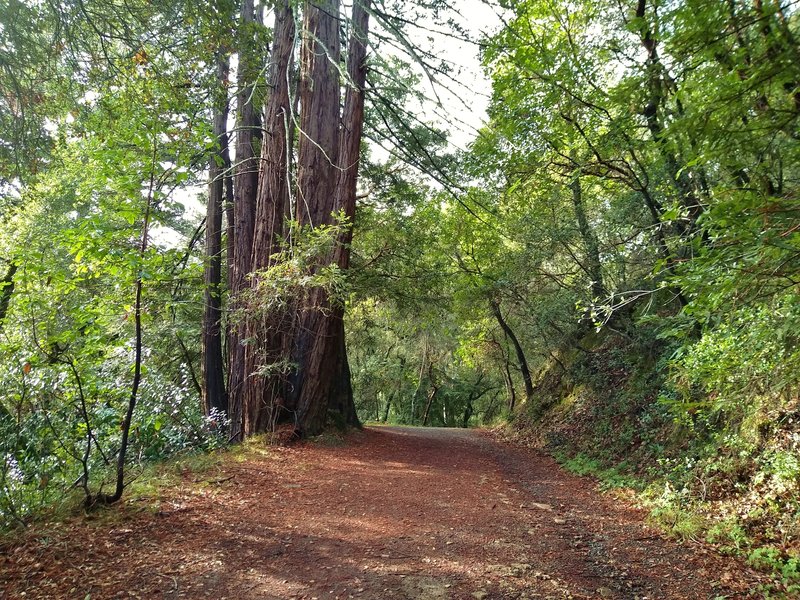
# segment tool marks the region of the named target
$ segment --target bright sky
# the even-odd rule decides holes
[[[480,60],[478,41],[485,35],[496,32],[502,24],[492,0],[453,0],[454,12],[442,15],[446,18],[451,18],[468,33],[472,41],[461,39],[461,34],[452,31],[448,24],[429,21],[420,23],[419,27],[409,26],[407,33],[412,43],[450,64],[452,79],[440,76],[437,84],[433,86],[421,67],[416,67],[417,73],[421,76],[425,94],[430,100],[421,106],[417,106],[421,119],[449,131],[451,144],[463,149],[470,143],[485,120],[490,93],[490,82],[484,75]]]
[[[451,64],[453,81],[442,79],[434,89],[423,75],[424,92],[431,100],[418,108],[422,120],[430,122],[435,126],[449,131],[451,145],[464,149],[473,139],[485,120],[490,93],[490,82],[484,74],[480,64],[479,47],[476,43],[459,39],[459,34],[452,32],[446,23],[427,22],[408,32],[413,42]],[[483,35],[498,31],[501,23],[492,0],[454,0],[454,6],[458,13],[448,14],[477,42]],[[202,187],[180,190],[179,199],[193,216],[199,220],[206,209],[200,200],[205,191]],[[152,236],[162,242],[171,238],[174,232],[155,230]],[[379,159],[388,158],[388,154],[379,148],[373,148],[372,157]],[[437,106],[436,97],[441,101],[441,106]],[[231,71],[235,73],[235,59]]]
[[[424,44],[424,38],[432,37],[435,53],[453,65],[453,75],[457,83],[443,81],[436,91],[443,107],[433,105],[425,108],[425,115],[450,131],[452,144],[464,149],[473,139],[486,118],[486,112],[491,92],[490,82],[484,73],[480,63],[479,46],[475,43],[456,39],[447,35],[420,31],[424,36],[419,43]],[[500,28],[501,20],[498,16],[497,8],[491,0],[454,0],[454,6],[461,15],[454,15],[456,22],[463,27],[476,42],[486,35],[494,33]],[[447,25],[431,24],[426,27],[447,32]],[[427,95],[434,97],[431,86],[427,86]]]

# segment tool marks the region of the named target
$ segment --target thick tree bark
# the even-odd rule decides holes
[[[334,320],[331,345],[337,344],[334,373],[328,405],[329,412],[344,426],[360,428],[361,424],[357,414],[354,401],[350,370],[346,347],[343,317],[343,310],[337,307],[331,315]]]
[[[209,186],[206,223],[206,262],[204,274],[205,291],[202,336],[202,397],[205,414],[210,414],[213,409],[223,414],[228,414],[228,400],[225,385],[221,328],[222,314],[222,223],[225,189],[225,158],[228,144],[227,131],[228,103],[225,83],[228,78],[229,64],[227,55],[219,54],[217,67],[220,90],[214,109],[213,132],[218,148],[211,156],[209,168]]]
[[[298,156],[298,183],[297,220],[300,225],[315,228],[332,223],[337,175],[339,139],[339,83],[337,67],[340,55],[339,16],[338,0],[322,0],[318,2],[306,2],[305,7],[300,90],[301,120]],[[296,411],[299,434],[312,436],[324,429],[332,380],[336,366],[329,349],[329,341],[332,335],[331,304],[326,292],[321,287],[312,291],[306,305],[301,308],[298,327],[294,342],[293,361],[297,369],[290,381],[291,391],[290,405]],[[319,256],[319,267],[329,258]]]
[[[333,65],[338,63],[339,45],[338,8],[338,2],[329,1],[319,5],[307,4],[301,88],[302,111],[298,182],[298,220],[301,225],[315,226],[333,223],[333,213],[340,210],[351,224],[355,209],[356,184],[363,124],[366,44],[368,21],[367,3],[354,2],[353,11],[353,33],[349,44],[348,70],[350,85],[346,94],[342,129],[339,128],[339,95],[338,72]],[[336,419],[347,425],[359,425],[354,405],[344,338],[343,307],[330,299],[324,289],[313,292],[311,301],[303,312],[295,346],[296,376],[293,383],[300,430],[305,434],[315,434],[323,428],[329,412],[336,413]],[[343,270],[349,266],[351,231],[348,224],[331,258]]]
[[[337,189],[335,210],[345,216],[346,228],[336,247],[335,260],[341,270],[349,269],[353,222],[355,215],[357,182],[364,117],[365,88],[367,69],[366,61],[370,0],[354,1],[351,25],[352,31],[348,47],[348,71],[349,85],[346,92],[340,137],[339,156],[341,167]],[[344,325],[344,308],[337,305],[332,313],[333,325],[331,349],[337,354],[332,392],[329,401],[329,408],[340,416],[346,425],[360,427],[350,382],[350,370],[347,355]]]
[[[300,196],[297,202],[297,217],[299,224],[314,227],[331,224],[334,207],[334,191],[337,185],[340,111],[339,97],[340,93],[338,65],[340,59],[339,10],[338,0],[321,0],[317,2],[307,1],[305,5],[300,96],[301,110],[301,126],[299,146],[298,185]]]
[[[234,201],[233,206],[234,220],[234,254],[229,275],[229,286],[233,309],[239,307],[240,296],[247,287],[247,276],[251,271],[251,258],[258,174],[258,163],[253,146],[257,121],[257,115],[253,104],[254,84],[258,69],[254,65],[254,52],[252,36],[252,28],[255,22],[254,0],[242,0],[239,39],[239,62],[237,72],[238,85],[236,131],[236,163],[234,169]],[[229,394],[231,429],[230,438],[239,442],[244,436],[244,414],[245,394],[249,374],[246,369],[244,339],[244,332],[240,323],[235,323],[231,330],[229,342],[230,349]]]
[[[264,136],[261,154],[261,173],[256,201],[254,227],[249,267],[256,275],[252,285],[257,285],[259,271],[272,266],[272,257],[281,247],[285,219],[289,217],[289,179],[288,174],[293,122],[290,100],[291,77],[295,31],[294,17],[290,2],[282,1],[275,10],[274,38],[265,109]],[[257,317],[247,320],[247,339],[253,340],[245,349],[245,368],[248,378],[243,394],[244,435],[266,430],[269,425],[286,416],[279,414],[284,404],[283,374],[276,367],[283,357],[283,337],[288,334],[285,315],[268,316],[268,323]],[[259,367],[269,367],[269,374],[258,374]]]
[[[355,216],[357,182],[364,117],[364,92],[367,70],[366,58],[370,0],[356,0],[353,7],[352,34],[349,42],[348,71],[349,85],[346,92],[339,149],[339,157],[341,165],[338,182],[335,209],[343,214],[347,220],[347,227],[336,249],[336,261],[340,268],[348,269],[350,260],[350,243],[352,239],[352,222]]]
[[[496,300],[492,299],[490,305],[492,312],[501,328],[512,343],[514,347],[525,387],[526,399],[530,399],[533,395],[533,389],[532,378],[528,364],[522,347],[513,331],[503,316],[499,304]]]
[[[287,216],[303,227],[315,228],[334,224],[334,213],[340,211],[352,222],[355,210],[357,169],[363,125],[366,41],[368,19],[367,4],[355,3],[348,67],[350,85],[345,98],[344,125],[340,122],[340,21],[338,0],[305,1],[303,5],[304,17],[301,50],[297,175],[295,202],[291,202],[290,158],[295,134],[290,77],[295,34],[291,2],[281,1],[276,8],[276,25],[265,117],[265,133],[260,160],[260,177],[256,176],[252,151],[254,116],[249,101],[252,96],[248,69],[239,69],[239,102],[233,244],[230,284],[235,309],[242,292],[258,282],[258,271],[268,268],[285,235],[282,224]],[[323,428],[330,412],[337,412],[343,425],[358,425],[345,346],[342,307],[322,287],[313,290],[303,302],[280,315],[250,316],[230,336],[231,373],[229,387],[233,440],[238,440],[281,420],[294,422],[300,435],[313,435]],[[347,226],[331,254],[317,257],[312,270],[333,263],[345,270],[349,265],[351,231]],[[242,17],[244,33],[253,16],[252,0],[243,0]],[[293,367],[289,374],[279,367],[284,363]],[[240,55],[247,49],[246,41],[241,44]]]

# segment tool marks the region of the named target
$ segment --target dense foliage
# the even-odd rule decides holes
[[[494,86],[489,121],[467,153],[445,161],[448,176],[427,190],[400,170],[372,184],[378,204],[363,207],[356,241],[363,265],[358,274],[379,290],[356,298],[351,323],[355,385],[364,414],[373,419],[436,424],[491,422],[505,415],[525,435],[547,445],[579,471],[605,474],[611,483],[653,482],[648,493],[660,521],[682,535],[706,535],[723,548],[750,552],[754,565],[780,567],[786,590],[797,585],[800,441],[798,426],[798,282],[800,262],[799,196],[800,74],[797,7],[782,2],[580,2],[507,1],[505,26],[484,46],[483,60]]]
[[[277,34],[266,24],[273,5],[256,6],[250,22],[225,2],[208,9],[174,1],[48,5],[5,0],[0,31],[0,188],[4,224],[0,240],[0,503],[4,524],[20,521],[76,488],[89,499],[111,476],[131,395],[136,405],[127,466],[189,448],[208,448],[228,441],[229,416],[210,409],[201,358],[204,307],[211,294],[219,304],[226,357],[238,351],[253,357],[232,393],[278,372],[287,395],[300,366],[273,346],[278,325],[298,329],[305,301],[323,294],[325,314],[345,315],[349,370],[360,420],[463,427],[509,421],[549,445],[576,469],[659,482],[649,493],[658,513],[675,519],[704,510],[709,534],[723,546],[753,550],[753,562],[782,566],[789,589],[797,576],[800,463],[800,302],[800,23],[796,6],[783,0],[636,2],[507,0],[496,6],[503,25],[476,44],[492,87],[488,121],[467,150],[453,150],[444,132],[422,118],[426,85],[454,85],[458,77],[434,50],[417,45],[414,28],[468,37],[444,2],[416,3],[413,19],[386,2],[373,5],[363,149],[352,245],[348,217],[325,215],[325,228],[290,223],[237,297],[231,299],[231,214],[227,204],[219,253],[206,257],[199,243],[206,223],[192,207],[203,197],[210,159],[219,182],[241,175],[245,158],[225,154],[270,118],[261,108],[245,123],[241,107],[269,102],[267,49]],[[287,126],[288,172],[307,136]],[[337,57],[342,99],[351,82],[345,55]],[[342,247],[352,248],[352,259],[319,263]],[[347,360],[336,366],[334,387],[346,385]],[[230,56],[238,58],[237,84],[227,69]],[[208,283],[208,264],[219,261],[216,283]],[[261,324],[231,337],[238,323]],[[224,106],[238,126],[228,132]],[[227,358],[222,386],[232,383]],[[255,134],[250,149],[269,142]],[[286,175],[291,187],[305,175]]]

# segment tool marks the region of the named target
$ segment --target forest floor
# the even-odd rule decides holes
[[[344,444],[307,443],[291,447],[231,453],[213,469],[181,472],[176,486],[162,488],[156,496],[136,496],[90,520],[82,516],[59,525],[37,526],[0,549],[0,598],[153,599],[284,599],[294,598],[421,599],[687,599],[759,597],[757,576],[735,560],[719,556],[701,544],[669,541],[643,523],[644,515],[622,497],[599,493],[592,481],[565,473],[549,456],[493,440],[487,433],[469,430],[381,427],[350,435]]]

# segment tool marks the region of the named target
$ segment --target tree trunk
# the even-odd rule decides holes
[[[361,428],[361,424],[356,411],[351,380],[351,373],[347,353],[342,309],[336,309],[331,317],[335,319],[331,344],[338,344],[336,351],[334,375],[328,405],[328,409],[341,426]]]
[[[135,408],[137,404],[142,375],[143,331],[142,320],[143,302],[142,298],[143,284],[143,266],[139,264],[135,282],[134,303],[133,309],[134,321],[134,355],[133,374],[127,409],[121,425],[121,434],[120,445],[116,461],[116,479],[114,492],[110,494],[104,494],[99,492],[95,498],[87,497],[86,504],[91,506],[95,501],[105,504],[111,504],[120,500],[125,489],[125,467],[131,427]],[[155,169],[158,146],[154,138],[149,185],[141,231],[141,238],[139,246],[139,259],[143,263],[147,254],[151,215],[156,187]]]
[[[508,409],[510,413],[514,410],[516,403],[516,394],[508,360],[504,358],[504,381],[506,386],[508,399]]]
[[[428,340],[427,335],[424,339],[423,352],[420,368],[417,386],[411,397],[411,408],[410,423],[413,424],[416,422],[416,405],[422,391],[423,382],[425,381],[425,374],[428,361]]]
[[[254,230],[255,200],[258,182],[258,165],[253,146],[257,117],[253,102],[254,83],[258,69],[254,67],[252,28],[255,21],[254,0],[242,0],[239,39],[239,62],[237,72],[238,85],[236,131],[236,162],[234,170],[234,200],[233,205],[234,221],[234,254],[229,275],[229,286],[233,308],[240,308],[240,296],[247,286],[247,276],[251,270],[251,255]],[[230,361],[229,394],[231,429],[230,436],[232,440],[241,441],[244,435],[244,409],[246,388],[250,374],[246,369],[244,340],[246,340],[241,322],[233,325],[229,342]]]
[[[259,271],[272,266],[271,257],[280,250],[283,237],[284,221],[289,215],[289,180],[288,176],[291,132],[293,125],[290,102],[290,90],[295,30],[293,11],[289,2],[285,1],[275,8],[274,38],[265,109],[265,133],[261,154],[261,170],[255,208],[254,230],[250,255],[250,269],[255,275],[251,285],[257,285]],[[288,334],[284,315],[276,314],[267,317],[268,322],[263,322],[261,317],[248,318],[245,327],[249,343],[245,348],[245,372],[249,375],[243,393],[243,418],[245,435],[266,430],[269,424],[286,415],[277,414],[284,405],[284,376],[276,366],[283,357],[283,336]],[[258,374],[259,367],[271,367],[268,374]]]
[[[14,262],[11,262],[6,273],[6,274],[0,283],[0,328],[2,328],[6,318],[12,295],[13,295],[15,285],[14,278],[19,266]]]
[[[384,411],[382,422],[387,423],[389,417],[391,408],[391,404],[395,393],[392,393],[387,396],[386,405]]]
[[[265,112],[265,132],[260,160],[261,176],[256,176],[252,131],[256,121],[252,106],[252,69],[247,69],[246,39],[240,44],[239,101],[236,180],[234,208],[233,255],[230,282],[231,293],[238,308],[245,308],[242,292],[258,282],[258,272],[267,268],[284,238],[283,223],[287,216],[303,227],[316,228],[334,224],[334,212],[341,211],[351,222],[354,215],[359,154],[363,125],[366,42],[369,4],[354,3],[353,32],[347,65],[351,87],[346,93],[343,122],[340,118],[340,20],[338,0],[304,1],[299,92],[300,119],[297,158],[296,202],[292,203],[290,165],[294,135],[290,76],[295,35],[291,1],[282,0],[277,7],[269,84],[270,90]],[[343,425],[359,425],[354,404],[345,344],[342,306],[321,287],[311,291],[306,299],[279,315],[245,317],[230,337],[231,372],[229,389],[234,441],[282,420],[293,420],[300,435],[316,435],[325,425],[329,413],[337,413]],[[311,272],[334,262],[341,270],[349,267],[351,229],[345,228],[331,254],[316,257]],[[252,22],[253,0],[243,0],[242,24]],[[292,365],[290,373],[279,368],[283,363]]]
[[[463,413],[461,427],[466,428],[469,426],[469,422],[472,416],[473,412],[472,398],[470,397],[468,400]]]
[[[428,392],[428,396],[425,409],[424,411],[422,425],[427,426],[428,421],[430,414],[430,410],[434,400],[440,388],[433,384],[433,388]]]
[[[304,200],[298,203],[298,220],[301,225],[316,226],[333,223],[333,212],[340,211],[349,220],[331,258],[342,270],[349,266],[351,232],[350,227],[355,210],[356,185],[363,125],[366,43],[368,16],[366,3],[353,3],[353,31],[349,45],[348,70],[351,85],[346,94],[343,118],[343,129],[339,129],[339,75],[335,65],[339,59],[339,38],[338,1],[328,0],[319,5],[307,4],[301,87],[301,130],[298,179],[299,196]],[[344,337],[343,308],[336,298],[332,301],[323,289],[313,291],[309,305],[303,312],[295,346],[296,377],[293,383],[301,433],[314,434],[323,428],[330,410],[343,425],[359,425],[353,399]]]
[[[646,0],[637,0],[636,16],[640,24],[639,32],[642,45],[647,52],[646,67],[648,74],[649,98],[644,113],[648,129],[663,158],[670,181],[678,196],[678,200],[688,213],[689,222],[679,227],[684,234],[694,229],[697,220],[703,212],[704,208],[699,199],[690,178],[686,165],[680,166],[677,154],[669,146],[659,117],[668,89],[668,77],[666,69],[660,59],[656,42],[646,18]]]
[[[339,143],[339,82],[337,66],[340,58],[339,13],[338,0],[322,0],[318,3],[307,1],[305,5],[300,93],[301,119],[298,155],[298,187],[297,220],[300,225],[315,228],[332,223],[335,204],[334,196],[338,179],[337,163]],[[330,317],[331,303],[324,289],[318,288],[311,292],[307,304],[300,309],[299,322],[294,344],[293,361],[297,369],[291,381],[291,404],[297,414],[299,434],[314,435],[325,427],[327,407],[336,360],[332,360],[329,341],[333,334],[333,323]],[[319,257],[319,267],[328,261],[330,257]]]
[[[364,92],[367,70],[366,58],[370,0],[354,1],[351,24],[352,30],[348,46],[348,75],[350,83],[346,93],[340,134],[339,159],[341,166],[337,188],[335,210],[346,218],[345,229],[335,249],[335,261],[341,270],[349,269],[353,222],[355,217],[357,180],[364,118]],[[337,352],[333,386],[329,404],[330,409],[339,415],[347,426],[360,427],[353,397],[344,328],[344,306],[336,306],[333,314],[332,351]]]
[[[519,366],[523,379],[526,396],[528,400],[533,396],[533,388],[532,379],[528,364],[522,347],[513,331],[504,318],[497,301],[491,299],[490,304],[492,312],[505,334],[511,341],[516,353]]]
[[[602,269],[600,258],[598,240],[590,226],[585,211],[579,169],[573,175],[570,185],[574,209],[579,231],[586,253],[586,271],[591,279],[591,291],[593,299],[603,299],[606,294],[603,282]]]
[[[225,387],[221,328],[222,314],[222,272],[221,268],[222,250],[222,222],[224,198],[225,161],[223,157],[227,152],[227,120],[228,116],[226,82],[228,78],[229,65],[228,57],[220,52],[217,67],[219,84],[218,97],[214,104],[213,134],[219,149],[212,154],[209,167],[209,186],[206,225],[206,263],[204,273],[205,290],[204,295],[204,308],[202,332],[202,397],[205,414],[210,414],[212,409],[221,414],[228,414],[228,400]]]

